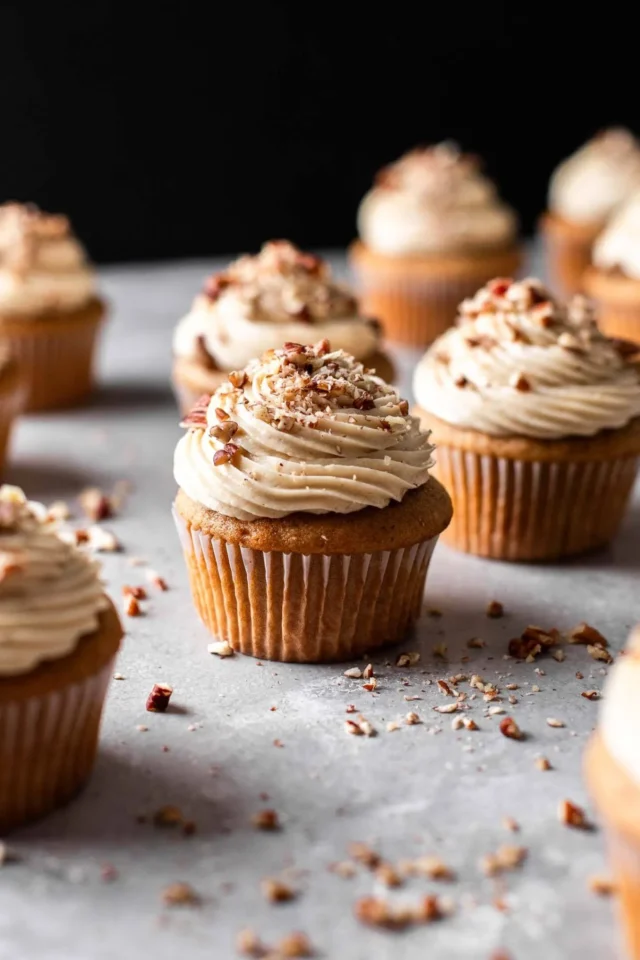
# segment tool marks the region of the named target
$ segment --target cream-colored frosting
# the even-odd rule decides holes
[[[481,173],[479,162],[475,157],[461,153],[454,144],[443,143],[413,150],[379,174],[375,185],[362,201],[358,213],[358,228],[361,239],[369,248],[384,254],[395,255],[463,253],[509,245],[518,233],[515,213],[498,196],[494,184]]]
[[[640,787],[640,628],[635,628],[624,655],[619,656],[610,671],[604,690],[604,698],[600,710],[599,729],[607,748],[614,759]]]
[[[81,637],[97,629],[99,613],[106,608],[108,602],[98,575],[97,565],[75,547],[63,542],[44,518],[46,511],[38,505],[28,503],[18,488],[3,486],[0,490],[0,676],[17,675],[30,671],[42,662],[63,657],[72,651]]]
[[[379,378],[365,373],[362,366],[342,351],[332,352],[326,340],[313,347],[291,343],[252,362],[241,375],[232,375],[237,387],[230,382],[221,387],[210,401],[206,396],[186,423],[191,425],[175,450],[174,479],[191,499],[219,513],[242,520],[282,517],[298,511],[316,514],[353,512],[369,506],[382,508],[428,480],[432,449],[427,432],[421,431],[418,420],[408,414],[408,405],[394,389]],[[238,448],[227,462],[213,464],[228,457],[222,450],[228,440]]]
[[[204,292],[196,297],[190,312],[178,324],[174,337],[174,352],[177,357],[206,360],[208,355],[221,370],[241,369],[254,357],[282,342],[303,342],[311,338],[326,339],[360,359],[365,359],[377,350],[381,338],[377,324],[359,314],[357,302],[351,293],[334,282],[327,264],[311,254],[303,253],[287,241],[265,243],[258,256],[244,256],[232,264],[225,273],[211,276]]]
[[[619,269],[627,276],[634,279],[640,279],[640,189],[629,200],[614,216],[596,241],[593,252],[593,262],[601,269]]]
[[[64,216],[46,214],[31,206],[10,203],[0,206],[0,309],[1,313],[30,318],[49,311],[77,309],[87,303],[96,293],[95,275],[87,260],[84,249],[72,233],[68,219]]]
[[[636,190],[640,188],[640,144],[630,132],[624,129],[614,128],[602,133],[587,143],[558,167],[551,178],[549,193],[549,209],[566,220],[582,224],[602,224]]]
[[[578,296],[566,307],[557,302],[538,280],[515,281],[498,279],[487,284],[474,297],[463,302],[457,324],[438,339],[426,353],[415,372],[414,391],[419,406],[456,427],[472,429],[496,436],[520,436],[545,439],[593,435],[604,429],[621,427],[640,414],[640,372],[613,343],[599,332],[588,302]]]

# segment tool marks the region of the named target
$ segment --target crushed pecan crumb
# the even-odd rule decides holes
[[[589,829],[590,825],[583,809],[569,800],[565,799],[559,802],[558,811],[558,816],[561,823],[566,826],[579,829]]]
[[[172,828],[183,824],[184,818],[181,810],[177,806],[171,805],[165,805],[157,810],[153,816],[153,825],[160,828]]]
[[[221,658],[225,658],[235,656],[234,651],[230,644],[225,640],[221,641],[215,641],[207,645],[207,650],[209,654],[217,656]]]
[[[570,630],[567,641],[571,644],[583,644],[587,645],[591,644],[603,647],[608,647],[608,640],[595,628],[585,622],[581,622]]]
[[[581,694],[582,697],[591,701],[598,700],[600,695],[597,690],[589,690],[585,691],[582,691]]]
[[[124,612],[126,616],[133,617],[137,617],[141,616],[143,612],[140,606],[138,599],[132,594],[125,594],[124,601]]]
[[[272,809],[264,809],[253,814],[251,821],[253,826],[258,829],[268,831],[275,831],[280,829],[280,825],[278,815],[276,811]]]
[[[184,882],[176,882],[168,886],[163,890],[162,897],[164,904],[170,907],[179,906],[199,906],[202,900],[192,886]]]
[[[398,887],[402,885],[403,879],[397,871],[391,864],[386,863],[382,863],[375,869],[375,878],[386,886],[392,888]]]
[[[420,653],[416,651],[408,652],[401,653],[397,656],[395,664],[398,667],[408,667],[415,666],[420,660]]]
[[[273,903],[287,902],[293,900],[297,895],[295,890],[288,884],[277,878],[266,878],[261,881],[261,891],[266,900]]]
[[[490,618],[500,618],[504,616],[504,608],[502,603],[495,600],[491,600],[487,606],[486,611],[486,615]]]
[[[173,691],[173,686],[164,683],[155,684],[147,699],[146,706],[146,710],[150,712],[165,712],[168,708]]]
[[[501,733],[506,737],[512,739],[519,740],[523,739],[524,735],[515,721],[512,717],[508,716],[502,719],[499,728]]]
[[[349,857],[368,869],[375,870],[382,862],[381,856],[367,844],[363,842],[356,841],[348,844],[347,851]]]
[[[548,717],[546,720],[547,725],[554,728],[564,728],[565,724],[562,720],[555,718]]]
[[[97,487],[90,487],[81,492],[78,499],[81,508],[86,517],[93,523],[97,523],[103,520],[111,518],[114,512],[112,502],[110,497]]]
[[[599,896],[612,896],[618,893],[617,886],[611,878],[600,875],[591,875],[588,879],[588,889],[593,893]]]
[[[551,763],[546,757],[542,756],[535,757],[535,764],[538,770],[544,772],[552,769]]]

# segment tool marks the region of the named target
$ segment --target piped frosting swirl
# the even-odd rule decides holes
[[[73,234],[67,217],[44,213],[34,206],[9,203],[0,206],[0,312],[11,315],[18,315],[26,318],[50,311],[73,310],[84,305],[95,295],[96,287],[94,272],[88,263],[84,249]]]
[[[402,499],[406,492],[428,481],[432,449],[427,432],[420,431],[419,421],[408,413],[408,403],[392,388],[342,351],[332,351],[326,340],[311,347],[289,342],[280,350],[270,350],[240,373],[231,373],[229,381],[210,398],[205,396],[185,423],[189,430],[177,445],[174,464],[175,480],[191,499],[224,515],[243,520],[279,518],[298,511],[316,514],[353,512],[369,506],[381,508]]]
[[[517,222],[514,212],[500,200],[494,184],[482,174],[479,160],[474,156],[462,153],[455,144],[446,143],[414,149],[378,174],[374,187],[364,198],[358,211],[358,228],[361,239],[373,250],[389,255],[456,254],[507,246],[516,238]]]
[[[46,511],[40,505],[28,503],[21,490],[4,485],[0,490],[0,676],[17,675],[30,671],[42,662],[63,657],[72,651],[81,637],[97,629],[99,615],[108,604],[98,573],[97,565],[75,547],[62,541],[46,518]]]
[[[350,291],[334,281],[328,264],[319,257],[302,251],[287,241],[273,241],[265,244],[257,256],[243,256],[229,266],[226,271],[212,275],[206,282],[204,291],[196,297],[190,312],[180,321],[174,336],[174,352],[176,356],[210,363],[221,369],[228,370],[244,367],[254,356],[260,355],[276,343],[306,340],[311,336],[328,339],[360,359],[365,359],[377,350],[380,340],[379,325],[359,314],[357,301]]]
[[[640,414],[640,375],[637,367],[616,342],[607,339],[598,329],[589,302],[578,296],[566,306],[555,301],[539,280],[530,279],[518,282],[499,278],[487,284],[474,297],[462,302],[458,324],[438,339],[427,352],[416,370],[414,388],[417,401],[424,410],[455,426],[479,431],[496,436],[520,436],[543,439],[596,435],[601,430],[621,427]]]

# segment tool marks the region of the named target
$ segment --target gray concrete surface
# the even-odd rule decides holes
[[[104,288],[115,306],[101,358],[102,389],[85,411],[29,418],[18,427],[8,477],[39,499],[71,498],[89,483],[105,487],[128,478],[135,487],[120,516],[108,525],[125,545],[123,555],[105,557],[105,576],[116,598],[124,584],[144,583],[144,569],[128,565],[131,555],[145,558],[169,582],[169,592],[152,595],[144,617],[127,622],[127,636],[117,669],[125,678],[112,683],[96,772],[86,791],[71,806],[7,839],[22,861],[0,869],[0,959],[5,960],[204,960],[233,958],[236,932],[250,925],[270,944],[294,928],[306,932],[321,956],[341,960],[437,958],[487,960],[502,946],[513,960],[608,960],[618,955],[612,905],[587,891],[587,876],[605,871],[603,833],[571,831],[557,821],[557,802],[567,797],[591,810],[581,778],[581,754],[595,720],[598,705],[579,696],[582,690],[602,687],[604,670],[580,647],[571,647],[563,664],[549,658],[527,665],[503,660],[508,640],[530,623],[567,628],[585,618],[620,646],[638,615],[640,504],[638,497],[617,543],[606,552],[560,566],[507,565],[482,561],[437,547],[427,589],[427,605],[442,609],[442,618],[425,617],[402,649],[421,651],[421,662],[410,671],[393,667],[396,651],[373,658],[379,685],[374,695],[343,676],[344,666],[285,666],[235,657],[222,661],[207,654],[208,637],[194,614],[169,509],[174,490],[170,458],[180,430],[168,383],[171,326],[187,305],[207,267],[206,263],[104,269]],[[390,895],[365,869],[345,880],[328,870],[354,840],[368,841],[390,862],[433,852],[457,870],[458,881],[439,888],[456,903],[452,918],[401,934],[362,928],[353,917],[353,902],[372,892],[410,903],[439,885],[417,877]],[[519,686],[511,712],[528,736],[523,742],[508,741],[497,731],[501,716],[488,717],[481,696],[470,702],[478,732],[458,731],[432,708],[446,701],[431,681],[461,672]],[[530,852],[525,866],[496,882],[481,875],[477,860],[504,843],[523,844]],[[136,822],[166,804],[175,804],[198,825],[194,837]],[[260,891],[260,879],[285,873],[300,892],[294,903],[267,904]],[[188,881],[203,899],[200,908],[165,908],[161,891],[173,881]],[[158,679],[175,686],[172,712],[159,716],[145,712],[146,695]],[[350,737],[344,730],[346,705],[353,704],[379,729],[376,738]],[[283,827],[277,834],[255,831],[249,818],[265,805],[278,811]],[[387,733],[386,723],[416,711],[424,722]],[[507,617],[489,621],[484,609],[491,598],[504,603]],[[533,760],[540,753],[550,758],[554,770],[539,772]],[[508,834],[500,821],[506,816],[517,818],[520,834]],[[446,642],[448,662],[434,656],[433,646]],[[467,649],[471,636],[486,640],[484,649]],[[109,883],[102,875],[105,863],[119,874]],[[548,716],[565,721],[563,729],[547,726]],[[407,352],[400,359],[406,372],[413,359]]]

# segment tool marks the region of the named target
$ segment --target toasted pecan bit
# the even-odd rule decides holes
[[[380,855],[367,844],[359,841],[349,843],[347,849],[349,857],[372,871],[382,863]]]
[[[211,395],[207,394],[203,394],[196,402],[193,407],[180,422],[180,426],[184,428],[204,428],[207,424],[207,410],[211,400]]]
[[[89,549],[95,552],[101,552],[112,553],[121,551],[121,545],[114,534],[97,525],[93,525],[87,530],[76,530],[76,539],[78,543],[86,543]]]
[[[405,723],[408,725],[416,725],[421,723],[421,720],[418,714],[414,712],[408,712],[405,717]]]
[[[613,658],[607,649],[599,645],[587,645],[587,651],[591,658],[597,661],[600,661],[609,664],[613,662]]]
[[[357,667],[353,667],[344,671],[344,676],[350,679],[361,679],[363,675],[362,670]]]
[[[459,708],[459,704],[457,700],[456,702],[438,705],[433,706],[433,710],[442,714],[450,714],[456,712]]]
[[[242,388],[247,381],[247,376],[245,371],[231,371],[228,376],[229,381],[234,387],[238,389]]]
[[[389,721],[386,726],[387,732],[394,732],[401,729],[401,722],[397,721]]]
[[[462,719],[462,723],[465,729],[471,731],[477,731],[479,728],[477,724],[473,718],[464,716]]]
[[[247,929],[242,931],[237,935],[236,942],[236,950],[239,955],[252,958],[260,959],[267,956],[270,951],[268,947],[264,944],[252,930]]]
[[[89,520],[95,523],[113,517],[113,505],[110,498],[97,487],[90,487],[81,492],[78,499],[82,510]]]
[[[506,737],[512,739],[519,740],[523,739],[524,735],[515,721],[512,717],[508,716],[502,719],[499,728],[501,733]]]
[[[300,932],[292,932],[279,941],[274,957],[283,958],[309,958],[314,956],[315,952],[308,937],[304,934]]]
[[[420,653],[416,651],[400,653],[397,657],[395,663],[396,667],[410,667],[416,665],[420,660]]]
[[[375,869],[375,878],[389,888],[393,888],[401,886],[403,882],[403,879],[393,866],[387,863],[382,863]]]
[[[168,585],[165,579],[158,574],[155,570],[149,569],[146,573],[146,578],[148,582],[162,592],[168,591]]]
[[[222,422],[228,420],[230,418],[228,413],[223,409],[218,406],[215,410],[215,414],[217,419]]]
[[[173,687],[165,683],[160,683],[153,686],[152,690],[147,699],[146,706],[146,710],[150,712],[158,712],[162,713],[166,711],[169,705],[173,691]]]
[[[514,818],[509,816],[502,817],[502,826],[507,830],[511,832],[519,832],[520,826],[518,822]]]
[[[427,616],[434,618],[439,618],[443,616],[443,614],[441,610],[437,608],[428,608],[426,611]]]
[[[582,697],[591,701],[598,700],[600,695],[597,690],[589,690],[585,691],[582,691],[581,694]]]
[[[153,825],[160,828],[172,828],[181,825],[184,819],[182,812],[177,806],[171,805],[165,805],[157,810],[153,816]]]
[[[139,601],[147,599],[147,593],[143,586],[133,586],[125,585],[122,589],[123,595],[126,599],[129,595]]]
[[[581,680],[585,679],[584,678],[584,675],[579,671],[577,671],[575,675],[576,679]]]
[[[180,882],[176,882],[165,888],[162,894],[163,903],[169,907],[178,906],[199,906],[201,903],[201,898],[193,888],[188,883]]]
[[[563,662],[566,658],[565,651],[561,648],[556,648],[551,651],[551,656],[558,662]]]
[[[413,866],[416,873],[423,875],[432,880],[447,881],[455,881],[455,873],[443,860],[435,856],[424,856],[418,858],[413,862]]]
[[[351,714],[357,712],[357,708],[352,704],[348,704],[345,710],[346,713]]]
[[[542,756],[535,757],[535,764],[538,770],[544,772],[552,769],[551,763],[546,757]]]
[[[455,379],[454,384],[457,388],[464,389],[469,383],[468,379],[465,376],[461,375]]]
[[[342,861],[330,864],[328,868],[330,872],[334,873],[344,879],[350,879],[356,875],[356,869],[353,863],[349,861]]]
[[[372,692],[376,690],[378,685],[377,679],[373,676],[370,680],[363,684],[363,689],[369,692]]]
[[[572,644],[594,644],[601,647],[608,647],[608,642],[604,636],[595,628],[585,622],[581,622],[570,631],[568,635],[568,642]]]
[[[565,723],[561,720],[556,718],[548,717],[546,720],[547,725],[554,728],[565,728]]]
[[[253,814],[251,821],[252,825],[257,829],[268,831],[275,831],[280,829],[279,817],[276,811],[272,809],[264,809]]]
[[[485,875],[490,877],[498,875],[504,872],[513,870],[522,865],[528,854],[527,848],[519,846],[507,845],[502,845],[495,853],[485,855],[480,862],[480,869]]]
[[[611,878],[599,875],[592,875],[587,879],[588,888],[591,892],[599,896],[613,896],[618,892],[616,883]]]
[[[133,594],[125,594],[124,603],[124,614],[131,617],[137,617],[142,615],[142,610],[138,601]]]
[[[399,412],[404,416],[408,415],[409,409],[409,404],[407,400],[401,399],[399,405]]]
[[[411,924],[413,919],[411,912],[405,909],[393,907],[384,900],[371,896],[360,898],[355,904],[354,911],[356,919],[362,923],[369,926],[392,930],[402,930]]]
[[[265,899],[273,903],[287,902],[296,898],[296,891],[290,886],[284,882],[276,878],[266,878],[261,881],[261,890]]]
[[[479,638],[470,638],[467,642],[466,646],[470,649],[481,649],[486,646],[486,642]]]
[[[453,696],[453,692],[451,688],[447,682],[441,678],[436,681],[439,689],[441,693],[442,693],[446,696]]]
[[[374,674],[374,667],[370,662],[364,669],[362,673],[363,678],[367,680],[373,678]]]
[[[221,658],[225,658],[234,656],[234,650],[226,640],[215,641],[207,645],[207,650],[211,655],[215,655]]]
[[[350,734],[356,736],[363,736],[365,732],[361,729],[360,725],[355,721],[347,719],[345,722],[345,731]]]
[[[510,385],[520,392],[529,392],[533,389],[530,380],[521,373],[513,375],[510,381]]]
[[[503,604],[495,600],[491,600],[487,606],[486,611],[486,615],[491,618],[500,618],[504,616],[504,609]]]
[[[565,799],[560,802],[558,809],[558,816],[561,823],[566,826],[579,829],[588,829],[590,825],[585,814],[584,810],[569,800]]]

